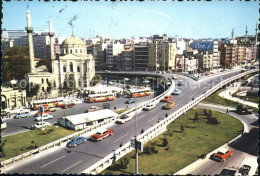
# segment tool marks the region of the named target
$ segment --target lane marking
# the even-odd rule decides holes
[[[143,115],[138,118],[139,119],[145,116],[145,114]]]
[[[127,136],[128,134],[128,133],[123,136],[114,141],[115,142],[116,142],[121,139]]]
[[[78,164],[82,162],[82,160],[69,167],[61,172],[62,173],[68,170]]]
[[[155,117],[149,120],[148,122],[152,121],[153,120],[159,116],[155,116]]]
[[[66,156],[64,155],[60,157],[42,166],[40,167],[42,168],[50,164],[51,164],[56,161]]]

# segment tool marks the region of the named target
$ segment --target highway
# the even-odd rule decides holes
[[[16,163],[12,165],[6,167],[6,173],[44,173],[48,174],[55,173],[75,173],[79,174],[87,168],[92,165],[99,160],[111,153],[113,149],[119,148],[120,143],[123,142],[123,144],[130,141],[130,138],[135,135],[135,121],[134,119],[124,124],[120,125],[115,123],[111,128],[115,130],[114,135],[107,138],[101,141],[97,142],[93,142],[89,141],[72,149],[69,149],[63,146],[58,149],[54,151],[50,151],[42,152],[45,154],[40,154]],[[176,106],[170,110],[162,110],[161,107],[164,103],[159,103],[153,110],[146,112],[142,112],[138,113],[137,118],[137,134],[140,134],[141,129],[147,130],[151,125],[157,124],[159,118],[164,118],[166,113],[170,114],[179,109],[186,104],[193,100],[191,99],[199,96],[209,89],[210,87],[231,76],[237,75],[240,71],[235,71],[231,73],[226,73],[221,76],[217,76],[204,80],[197,82],[191,79],[181,76],[177,76],[184,81],[184,85],[181,94],[174,96],[173,100],[176,104]],[[121,103],[123,107],[126,104]],[[88,106],[85,103],[84,106]],[[76,106],[75,109],[76,112]]]
[[[2,131],[2,136],[6,136],[24,132],[29,131],[31,126],[36,123],[35,118],[34,116],[27,118],[16,119],[10,118],[12,119],[5,119],[6,124],[7,122],[7,127],[6,129]],[[54,118],[53,119],[45,120],[53,124],[57,123],[57,119],[66,116],[74,115],[82,113],[84,113],[84,111],[88,109],[92,106],[97,106],[103,109],[103,103],[105,102],[100,102],[96,103],[84,103],[76,104],[73,108],[65,109],[57,108],[57,111],[50,113],[52,114]],[[124,102],[129,98],[122,97],[121,98],[117,98],[116,97],[114,101],[107,102],[110,103],[110,109],[113,110],[115,106],[117,108],[117,110],[126,108],[126,104]],[[138,99],[137,105],[149,100],[153,98],[153,94],[149,96],[143,97]],[[136,105],[133,104],[128,104],[128,107],[132,107]]]

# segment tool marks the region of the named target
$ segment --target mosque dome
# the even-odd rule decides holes
[[[65,39],[62,43],[62,45],[85,45],[85,43],[79,38],[72,35],[70,38]]]

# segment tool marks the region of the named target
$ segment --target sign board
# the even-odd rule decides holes
[[[141,151],[142,153],[143,151],[143,142],[137,141],[136,142],[135,137],[131,137],[131,147],[134,147],[134,149],[137,145],[137,149]]]
[[[197,49],[199,51],[213,51],[213,41],[204,42],[194,41],[192,44],[192,48],[195,49]]]
[[[103,109],[110,109],[110,103],[103,103]]]
[[[40,113],[44,113],[44,107],[40,106],[39,107],[39,111]]]

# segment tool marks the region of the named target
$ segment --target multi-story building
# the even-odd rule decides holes
[[[101,43],[98,43],[94,45],[93,46],[92,52],[95,62],[95,69],[98,70],[103,70],[106,66],[106,62],[107,48],[107,44],[102,42],[103,43],[99,42]]]
[[[2,39],[12,39],[19,38],[23,36],[27,36],[27,32],[24,30],[9,30],[3,29],[2,32]]]
[[[242,46],[237,46],[237,64],[240,65],[244,60],[246,56],[245,57],[246,53],[246,47]]]
[[[205,52],[200,52],[202,53],[195,55],[197,56],[195,56],[197,60],[198,58],[198,69],[201,71],[208,71],[212,69],[213,69],[213,54],[209,54],[208,51],[203,51]]]
[[[221,44],[220,51],[221,55],[220,56],[221,65],[225,67],[231,67],[236,65],[237,63],[237,46],[232,44]]]
[[[2,51],[13,47],[14,46],[13,43],[13,39],[2,39],[1,42],[2,47],[1,48]]]
[[[121,69],[125,71],[132,71],[134,67],[133,51],[133,48],[128,48],[130,49],[124,49],[126,50],[122,51],[121,56]]]
[[[147,71],[148,65],[148,43],[144,42],[137,44],[134,46],[134,71]]]
[[[107,45],[106,61],[108,62],[106,62],[108,69],[112,69],[114,64],[113,63],[113,57],[115,56],[119,56],[119,55],[124,49],[124,45],[120,43],[111,43]]]
[[[177,37],[176,41],[177,45],[177,54],[183,54],[183,53],[186,49],[186,42],[182,39],[178,39]]]
[[[148,66],[149,70],[155,71],[159,70],[166,71],[173,70],[175,67],[175,57],[177,53],[177,50],[176,43],[171,43],[167,41],[163,41],[157,40],[150,43],[148,45]]]
[[[219,42],[217,41],[213,41],[213,68],[219,68],[220,66],[220,55],[219,46]]]

